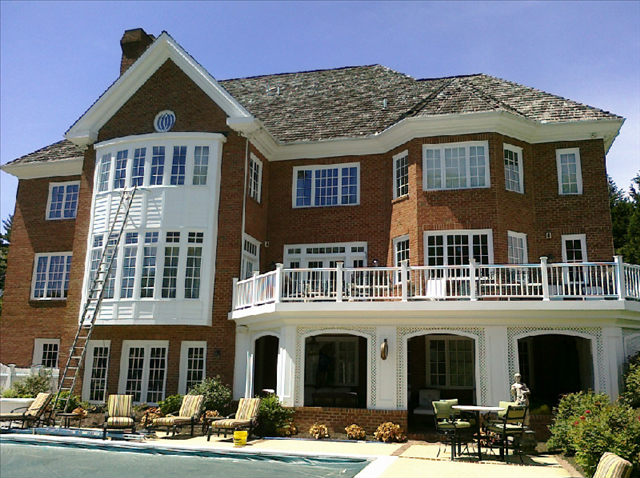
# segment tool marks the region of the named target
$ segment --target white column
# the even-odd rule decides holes
[[[247,352],[251,352],[251,347],[249,330],[247,326],[240,325],[236,327],[235,355],[233,394],[234,399],[238,399],[243,397],[245,392],[247,363]]]
[[[373,355],[372,359],[376,366],[376,409],[397,409],[397,389],[396,384],[400,378],[397,375],[397,359],[400,345],[397,341],[396,327],[390,326],[376,327],[377,346],[371,352]],[[388,346],[388,356],[386,360],[381,360],[380,347],[386,338]],[[368,406],[372,405],[368,402]]]
[[[510,400],[510,389],[511,377],[509,377],[508,358],[508,347],[507,328],[502,326],[487,326],[485,329],[486,351],[487,355],[486,359],[487,373],[487,404],[496,404],[501,400]],[[481,384],[478,383],[476,387],[478,390]],[[529,377],[524,377],[525,383]],[[517,352],[513,355],[517,356]]]
[[[622,367],[625,359],[624,350],[624,345],[621,327],[602,327],[602,336],[604,348],[604,360],[606,365],[605,369],[606,377],[606,389],[602,391],[607,393],[613,401],[617,398],[622,388]],[[595,384],[596,389],[599,384]]]
[[[290,407],[295,406],[295,377],[296,343],[297,336],[295,326],[285,326],[280,329],[280,335],[277,376],[277,383],[276,392],[283,404]]]

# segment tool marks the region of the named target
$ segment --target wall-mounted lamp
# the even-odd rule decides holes
[[[380,350],[380,355],[382,360],[386,360],[388,356],[388,342],[386,338],[382,342]]]
[[[213,357],[216,359],[220,359],[221,357],[221,349],[217,348],[215,348],[213,352]]]

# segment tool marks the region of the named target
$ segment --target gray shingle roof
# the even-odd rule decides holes
[[[260,76],[219,81],[221,85],[250,112],[261,121],[276,140],[282,143],[365,136],[381,132],[404,118],[491,111],[506,111],[531,120],[542,122],[562,122],[601,119],[623,119],[615,114],[525,86],[483,74],[418,80],[380,65],[371,65]],[[17,159],[10,164],[67,159],[82,156],[82,151],[66,139]]]

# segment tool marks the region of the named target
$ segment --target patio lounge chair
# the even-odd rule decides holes
[[[627,478],[631,476],[632,464],[626,460],[613,453],[605,452],[600,459],[593,478]]]
[[[239,402],[237,412],[227,417],[220,420],[213,421],[210,426],[207,433],[207,441],[209,441],[211,435],[214,430],[219,435],[222,431],[226,439],[227,432],[243,429],[247,429],[250,436],[253,429],[257,424],[257,419],[260,403],[260,398],[241,398]]]
[[[452,400],[442,400],[432,402],[434,413],[436,431],[446,439],[451,445],[451,460],[455,459],[456,455],[456,445],[458,445],[458,453],[460,450],[462,441],[472,436],[471,426],[471,422],[457,418],[457,411],[452,409],[452,406],[457,404],[457,399]],[[440,449],[437,453],[439,457]]]
[[[22,407],[14,409],[12,412],[0,415],[0,422],[4,422],[8,421],[10,428],[14,422],[22,422],[22,427],[24,428],[26,424],[37,424],[45,420],[43,417],[45,411],[50,403],[52,397],[52,393],[39,393],[29,407]],[[17,412],[16,410],[24,409],[23,408],[27,409],[23,412]]]
[[[520,442],[526,428],[525,422],[527,411],[527,407],[523,405],[517,405],[509,404],[504,413],[499,413],[498,420],[493,422],[489,425],[488,430],[496,434],[501,445],[500,452],[500,457],[506,461],[508,454],[508,450],[509,438],[512,437],[514,450],[518,454],[522,463],[523,463],[522,455],[520,451]]]
[[[172,435],[175,436],[177,428],[186,425],[191,425],[191,436],[194,436],[194,426],[199,417],[201,410],[204,397],[203,395],[184,395],[180,409],[177,415],[168,414],[167,416],[154,419],[151,427],[167,426],[167,434],[171,428],[172,432]]]
[[[132,405],[133,397],[132,395],[110,395],[108,398],[107,407],[107,411],[105,414],[105,420],[103,426],[103,439],[106,439],[107,429],[125,429],[130,428],[133,434],[135,431],[135,422]]]

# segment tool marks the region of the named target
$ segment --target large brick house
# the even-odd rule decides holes
[[[54,367],[64,365],[96,263],[110,239],[108,229],[122,191],[138,187],[87,353],[81,387],[82,398],[101,402],[108,393],[133,393],[136,401],[153,403],[170,394],[182,393],[204,376],[219,375],[232,386],[236,397],[272,388],[286,405],[320,413],[346,407],[350,418],[387,416],[405,423],[420,403],[421,391],[470,403],[493,403],[508,397],[512,373],[521,371],[536,400],[553,402],[561,392],[592,388],[617,396],[623,358],[640,347],[640,270],[614,257],[604,158],[624,121],[618,115],[484,74],[419,80],[378,65],[271,75],[217,81],[164,31],[157,39],[138,28],[123,35],[121,75],[67,131],[64,140],[5,164],[1,169],[19,178],[1,326],[0,362],[26,366],[36,363]]]

